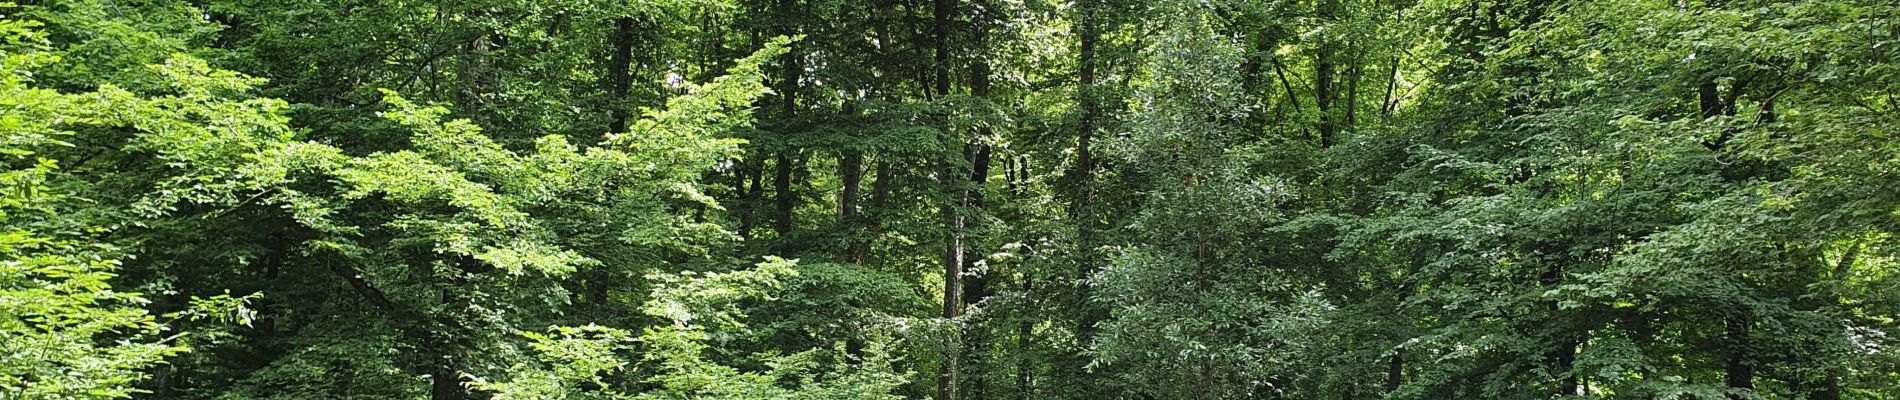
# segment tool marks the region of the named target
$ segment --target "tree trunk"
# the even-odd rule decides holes
[[[1555,351],[1555,363],[1558,373],[1567,375],[1560,379],[1558,391],[1559,396],[1579,395],[1580,386],[1578,377],[1573,372],[1577,350],[1580,345],[1578,341],[1573,340],[1561,343],[1561,347]]]
[[[464,386],[458,371],[446,357],[441,357],[432,374],[432,378],[430,400],[464,400],[468,398],[468,393]]]
[[[1812,400],[1840,400],[1842,395],[1839,383],[1839,373],[1834,371],[1829,371],[1826,377],[1821,383],[1821,388],[1816,391],[1812,397]]]
[[[756,162],[746,162],[741,164],[742,171],[738,184],[742,191],[742,200],[739,208],[740,218],[738,233],[742,239],[749,240],[753,237],[751,233],[757,218],[755,211],[761,203],[763,196],[763,186],[764,164],[763,159]]]
[[[1035,398],[1033,385],[1031,357],[1033,345],[1034,321],[1029,318],[1021,318],[1017,330],[1017,341],[1018,355],[1016,384],[1018,389],[1019,399],[1026,400]],[[1025,276],[1022,283],[1024,295],[1024,299],[1035,299],[1034,278]],[[1033,301],[1023,306],[1023,311],[1027,312],[1035,310]]]
[[[1342,128],[1349,130],[1356,125],[1359,85],[1363,76],[1364,57],[1354,57],[1352,65],[1348,69],[1348,82],[1346,86],[1345,101],[1343,105],[1344,113]]]
[[[983,222],[981,216],[985,206],[984,189],[991,169],[992,149],[986,140],[992,133],[988,127],[980,127],[966,146],[965,157],[970,166],[969,185],[962,190],[967,208],[972,214],[979,216],[974,223],[966,221],[966,227]],[[982,400],[985,396],[985,373],[988,368],[982,356],[989,341],[988,330],[972,322],[965,336],[964,359],[970,362],[972,370],[979,372],[972,376],[963,397],[973,400]],[[975,273],[977,257],[966,257],[963,261],[962,270],[966,276],[962,286],[963,301],[965,305],[981,303],[988,296],[986,275]],[[987,99],[990,94],[990,65],[982,57],[972,61],[969,80],[971,96],[979,99]],[[987,49],[988,32],[984,14],[975,14],[971,16],[973,26],[971,42],[979,49]],[[976,11],[991,9],[985,0],[974,0]]]
[[[1091,209],[1095,162],[1092,152],[1092,138],[1100,110],[1099,95],[1096,91],[1097,70],[1096,49],[1100,36],[1095,14],[1093,1],[1081,0],[1076,7],[1081,17],[1075,29],[1079,30],[1078,77],[1079,107],[1081,113],[1077,128],[1076,160],[1071,173],[1074,193],[1069,214],[1077,220],[1080,275],[1079,279],[1093,273],[1091,250],[1093,222]]]
[[[1387,396],[1389,396],[1396,392],[1402,384],[1402,377],[1404,366],[1403,356],[1395,350],[1395,353],[1389,357],[1386,376],[1386,381],[1384,389]]]
[[[952,327],[952,332],[958,333],[952,340],[953,345],[945,354],[943,363],[940,367],[938,383],[938,400],[954,400],[958,399],[957,376],[960,353],[955,344],[961,341],[955,319],[961,315],[962,307],[962,280],[964,256],[962,204],[953,203],[946,204],[942,209],[946,227],[946,246],[943,258],[943,303],[942,316]],[[951,163],[942,161],[941,176],[948,178],[958,176],[952,172]],[[953,184],[945,186],[960,186]]]
[[[775,157],[774,191],[775,211],[774,230],[778,235],[779,239],[783,240],[790,235],[794,227],[795,195],[792,191],[791,185],[793,161],[789,154],[791,150],[780,150]]]
[[[857,204],[863,173],[863,152],[855,150],[845,150],[838,163],[840,177],[842,182],[837,202],[838,206],[837,214],[839,224],[847,229],[847,235],[852,236],[851,242],[855,243],[862,227],[858,217]]]
[[[606,88],[609,96],[608,103],[610,119],[609,133],[625,133],[628,116],[625,101],[629,92],[631,75],[632,51],[634,39],[634,19],[630,17],[615,18],[614,47],[614,53],[610,55],[609,68],[606,78]]]
[[[1315,94],[1316,108],[1319,115],[1319,147],[1324,148],[1330,147],[1334,142],[1338,128],[1333,113],[1334,101],[1337,95],[1333,87],[1336,71],[1334,47],[1330,40],[1322,39],[1316,49],[1315,60]],[[1337,0],[1323,0],[1319,3],[1317,14],[1322,24],[1330,24],[1335,22],[1336,16]]]
[[[965,221],[963,213],[969,199],[956,178],[962,174],[956,174],[953,162],[941,161],[940,174],[944,187],[957,192],[951,196],[953,201],[943,207],[946,229],[946,247],[943,262],[943,309],[942,316],[953,328],[953,343],[962,343],[959,323],[954,320],[962,314],[962,284],[965,252],[964,235]],[[935,48],[934,85],[937,99],[950,95],[950,39],[955,0],[936,0],[934,5],[935,21]],[[938,400],[957,400],[959,396],[959,368],[961,349],[957,344],[947,350],[940,368],[938,384]]]
[[[881,233],[882,221],[881,214],[886,208],[890,191],[895,183],[893,173],[889,161],[880,159],[876,164],[872,189],[870,210],[875,213],[865,219],[866,223],[863,236],[855,239],[851,246],[849,258],[850,262],[861,265],[866,264],[873,240]]]
[[[1749,322],[1747,316],[1737,315],[1726,318],[1725,323],[1727,342],[1726,346],[1727,354],[1725,358],[1725,383],[1728,388],[1740,390],[1753,390],[1754,371],[1748,358],[1750,343]],[[1731,399],[1741,399],[1746,397],[1739,395],[1731,395]]]
[[[970,175],[970,186],[962,190],[962,196],[966,211],[979,216],[984,204],[984,200],[981,191],[989,173],[991,153],[990,147],[979,140],[971,142],[966,148],[966,155],[972,168]],[[987,279],[984,275],[971,273],[975,269],[976,257],[960,256],[962,264],[958,269],[963,281],[959,283],[962,298],[959,307],[979,303],[988,296],[987,289]],[[965,337],[963,349],[964,359],[977,362],[987,344],[987,336],[984,331],[973,323]],[[983,374],[976,374],[965,397],[976,400],[982,399]],[[963,231],[967,231],[970,223],[964,219],[958,228]],[[984,369],[976,368],[980,373]],[[965,218],[959,215],[960,220]]]
[[[781,134],[783,140],[776,155],[774,188],[775,194],[775,218],[774,229],[781,241],[790,236],[795,226],[795,218],[796,194],[792,192],[793,155],[797,150],[792,147],[791,140],[794,135],[790,127],[792,119],[796,116],[799,81],[802,71],[798,62],[798,55],[796,51],[791,51],[782,56],[780,70],[783,75],[777,90],[781,97],[781,119],[784,130]],[[791,14],[796,0],[780,0],[778,7],[779,18],[787,25],[781,27],[780,34],[789,36],[796,34],[796,28],[791,23],[796,20]]]

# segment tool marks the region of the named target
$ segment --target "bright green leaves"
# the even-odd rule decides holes
[[[33,70],[47,67],[58,58],[46,52],[33,23],[0,18],[0,34],[7,39],[0,47],[0,147],[10,167],[0,174],[0,397],[28,399],[104,399],[128,397],[137,392],[133,385],[146,378],[145,371],[186,350],[167,338],[160,339],[162,326],[144,307],[149,301],[140,293],[115,290],[111,282],[120,266],[117,250],[100,240],[104,229],[83,225],[68,202],[68,177],[57,172],[58,161],[38,156],[50,148],[72,146],[57,137],[71,134],[62,129],[91,121],[105,111],[87,95],[66,94],[34,87]]]
[[[472,389],[493,392],[497,400],[609,399],[623,399],[632,397],[615,389],[602,379],[623,371],[628,364],[624,354],[634,344],[630,333],[624,330],[592,325],[575,327],[551,327],[545,332],[518,332],[530,341],[530,347],[545,369],[534,367],[529,364],[517,364],[510,368],[511,381],[504,382],[490,382],[477,377],[471,384]]]
[[[676,327],[702,327],[708,324],[720,328],[740,328],[739,315],[730,307],[734,302],[763,296],[779,284],[781,278],[796,274],[796,261],[771,257],[754,268],[729,272],[697,274],[689,271],[674,275],[654,275],[647,277],[659,283],[652,297],[642,308],[643,313],[669,321]]]
[[[24,399],[57,398],[124,398],[136,392],[132,386],[146,378],[145,370],[186,349],[161,339],[160,324],[142,307],[147,301],[138,293],[115,291],[109,282],[119,262],[100,258],[107,250],[73,240],[48,239],[27,231],[12,230],[21,222],[17,217],[7,220],[9,232],[0,235],[0,338],[0,393]]]
[[[377,193],[391,200],[409,203],[421,203],[425,201],[441,201],[450,206],[466,210],[476,219],[496,229],[505,229],[512,225],[518,225],[526,216],[503,203],[502,197],[486,185],[468,181],[462,172],[432,162],[417,153],[404,151],[374,155],[353,160],[348,167],[334,171],[335,177],[349,186],[349,191],[342,194],[343,199],[361,199]]]
[[[726,272],[662,274],[649,277],[659,282],[642,311],[661,320],[659,324],[645,328],[637,338],[624,330],[591,325],[576,327],[551,327],[545,332],[520,332],[529,340],[539,362],[517,364],[510,369],[508,382],[490,382],[477,378],[474,389],[496,392],[497,399],[776,399],[897,399],[889,393],[904,380],[890,370],[889,360],[877,356],[854,366],[840,365],[828,366],[818,361],[819,348],[785,356],[770,354],[751,355],[748,364],[763,364],[764,371],[749,371],[727,365],[711,352],[730,338],[748,336],[742,302],[773,300],[784,280],[797,277],[796,261],[770,257],[752,268]],[[644,369],[646,383],[657,385],[658,390],[633,393],[615,384],[621,374]]]
[[[708,156],[732,156],[738,143],[729,136],[729,130],[750,126],[753,121],[750,111],[753,101],[767,91],[761,66],[785,54],[791,43],[799,39],[780,36],[767,42],[761,49],[742,59],[724,75],[706,84],[682,83],[687,94],[668,99],[665,109],[643,109],[644,118],[630,126],[628,134],[609,137],[607,143],[617,146],[628,146],[635,152],[668,158],[688,157],[677,162],[697,163],[709,162]]]
[[[180,200],[237,207],[261,198],[263,204],[285,204],[310,229],[349,236],[363,235],[363,227],[342,224],[337,213],[373,197],[424,210],[443,204],[455,212],[413,214],[383,224],[431,235],[443,250],[494,264],[515,275],[528,271],[561,276],[590,261],[545,240],[553,234],[540,229],[528,207],[547,207],[578,199],[575,206],[594,207],[605,199],[608,207],[649,223],[634,226],[641,244],[690,244],[705,241],[692,222],[671,218],[642,218],[665,211],[667,199],[653,193],[673,191],[688,201],[710,204],[711,199],[697,193],[692,182],[714,162],[733,156],[738,141],[724,137],[726,131],[748,123],[746,106],[764,90],[757,64],[784,51],[782,39],[732,68],[732,75],[693,88],[694,93],[674,99],[666,110],[650,111],[639,134],[620,138],[605,146],[579,150],[556,135],[542,139],[535,154],[521,154],[502,148],[466,119],[443,121],[449,110],[438,106],[422,107],[386,91],[384,117],[410,130],[415,149],[350,157],[338,149],[285,135],[280,102],[220,99],[247,89],[254,79],[205,67],[202,62],[182,57],[162,70],[175,79],[178,94],[151,101],[121,98],[123,105],[155,111],[154,116],[130,118],[131,124],[147,132],[131,148],[155,152],[180,172],[163,182],[150,203],[157,210]],[[295,182],[334,181],[338,187],[316,191]],[[482,227],[452,228],[463,222],[480,223]],[[681,233],[696,239],[674,240]]]
[[[770,257],[753,268],[728,272],[653,277],[661,282],[643,311],[671,323],[647,328],[639,340],[651,349],[644,359],[657,364],[658,373],[648,381],[660,385],[664,390],[645,393],[637,398],[654,400],[661,399],[897,399],[890,392],[904,380],[889,370],[889,360],[872,359],[855,366],[839,365],[829,369],[814,361],[817,349],[786,356],[759,355],[770,369],[765,372],[747,372],[708,360],[706,354],[717,338],[742,336],[747,327],[739,321],[744,316],[737,306],[738,301],[766,298],[786,279],[796,275],[796,261]],[[778,382],[797,382],[793,387],[782,387]]]

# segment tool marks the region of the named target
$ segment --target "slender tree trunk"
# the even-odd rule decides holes
[[[863,261],[858,251],[860,243],[868,233],[865,225],[858,216],[857,207],[858,192],[863,175],[863,153],[857,150],[847,150],[839,161],[840,175],[843,181],[839,196],[838,222],[849,237],[844,257],[853,264],[862,265]],[[848,362],[855,363],[863,357],[863,341],[856,333],[846,339],[846,352],[849,357]]]
[[[1736,315],[1725,319],[1726,340],[1725,375],[1726,386],[1732,389],[1747,390],[1753,390],[1754,372],[1748,356],[1751,344],[1750,337],[1749,321],[1746,316]],[[1740,399],[1745,397],[1738,395],[1731,395],[1732,399]]]
[[[866,218],[866,234],[853,244],[853,248],[850,252],[852,262],[856,264],[866,264],[873,240],[882,233],[882,213],[887,209],[889,195],[895,184],[893,171],[889,160],[879,159],[874,168],[874,181],[872,185],[871,202],[870,208],[874,214]]]
[[[989,173],[991,151],[988,145],[976,140],[966,146],[966,155],[972,168],[970,175],[970,186],[962,191],[966,211],[975,215],[981,215],[984,200],[981,191]],[[981,400],[983,396],[983,371],[979,362],[984,349],[988,345],[986,330],[972,322],[965,335],[962,358],[971,362],[978,373],[974,375],[965,397],[976,400]],[[962,298],[959,307],[965,307],[970,304],[977,304],[987,297],[987,278],[981,274],[972,273],[975,269],[976,258],[963,256],[958,271],[963,276],[960,289]],[[961,230],[968,232],[970,224],[968,220],[959,221]]]
[[[1076,225],[1075,251],[1073,255],[1076,266],[1074,282],[1083,282],[1097,271],[1096,234],[1099,217],[1095,209],[1096,171],[1098,162],[1094,156],[1093,137],[1097,130],[1102,110],[1102,95],[1098,87],[1099,47],[1103,29],[1098,0],[1078,0],[1074,12],[1080,15],[1073,28],[1078,34],[1078,73],[1079,117],[1074,161],[1067,180],[1072,191],[1068,213]],[[1094,341],[1098,325],[1108,317],[1108,312],[1087,302],[1091,288],[1078,284],[1072,305],[1078,310],[1074,327],[1077,343],[1087,344]],[[1080,385],[1094,393],[1099,381],[1086,366],[1089,362],[1084,354],[1069,353],[1062,356],[1062,369],[1069,370],[1079,378]]]
[[[946,96],[950,94],[951,80],[951,63],[950,44],[953,31],[953,18],[956,0],[936,0],[934,8],[935,16],[935,65],[934,69],[935,75],[934,83],[935,91],[938,96]]]
[[[943,302],[942,317],[950,324],[955,335],[952,340],[952,345],[944,355],[944,361],[940,367],[938,383],[938,400],[956,400],[958,396],[958,376],[961,335],[958,331],[956,318],[962,315],[962,281],[964,257],[963,229],[964,219],[962,215],[962,204],[951,203],[946,205],[941,209],[945,219],[946,231],[945,238],[946,246],[942,262],[944,270]],[[940,174],[947,178],[959,175],[952,173],[951,162],[943,162]]]
[[[1387,365],[1386,380],[1384,390],[1386,395],[1389,396],[1398,390],[1402,383],[1404,364],[1403,356],[1395,350],[1395,353],[1389,357]]]
[[[1344,109],[1344,121],[1342,125],[1344,129],[1352,129],[1356,124],[1358,101],[1359,84],[1363,75],[1363,57],[1353,57],[1353,63],[1348,69],[1348,82],[1346,86],[1345,101],[1342,106]]]
[[[1017,327],[1017,387],[1020,400],[1026,400],[1036,398],[1034,393],[1031,357],[1033,345],[1033,320],[1024,314]],[[1025,276],[1023,282],[1024,299],[1036,299],[1034,278]],[[1034,301],[1030,301],[1022,307],[1025,312],[1036,310]]]
[[[1077,128],[1076,161],[1071,172],[1074,189],[1070,212],[1078,224],[1078,245],[1081,254],[1078,261],[1082,278],[1093,273],[1093,262],[1091,254],[1093,224],[1092,209],[1094,175],[1096,162],[1093,156],[1092,138],[1100,111],[1099,96],[1096,89],[1097,79],[1097,48],[1100,35],[1094,2],[1090,0],[1079,0],[1076,7],[1081,16],[1076,28],[1079,32],[1078,75],[1079,108],[1081,113]]]
[[[1395,51],[1391,61],[1390,68],[1386,76],[1388,80],[1385,92],[1380,104],[1380,113],[1382,118],[1390,120],[1396,108],[1396,101],[1394,97],[1397,86],[1401,78],[1399,71],[1400,66],[1403,60],[1403,51]],[[1394,23],[1403,22],[1403,7],[1396,12]]]
[[[837,202],[838,206],[838,222],[848,230],[848,234],[855,237],[860,234],[861,224],[858,217],[858,204],[859,192],[863,176],[863,152],[856,150],[846,150],[840,158],[838,165],[839,173],[842,183]],[[857,239],[853,238],[851,242],[855,243]]]
[[[1573,373],[1577,350],[1580,345],[1579,341],[1571,340],[1562,343],[1555,353],[1555,361],[1558,373],[1566,375],[1559,381],[1558,396],[1578,395],[1580,389],[1579,378]]]
[[[979,216],[974,223],[966,221],[966,229],[983,221],[981,216],[985,206],[984,189],[989,177],[992,159],[992,149],[986,140],[992,133],[988,127],[978,128],[974,138],[966,145],[965,157],[971,167],[968,186],[962,190],[968,209],[974,215]],[[986,394],[987,364],[983,358],[990,336],[987,329],[973,322],[965,335],[964,359],[970,362],[973,373],[963,397],[973,400],[982,400]],[[989,296],[987,275],[975,273],[977,257],[965,257],[962,270],[966,276],[962,290],[964,305],[979,304]],[[990,95],[990,64],[979,56],[971,62],[969,82],[971,96],[979,99],[988,99]],[[990,8],[987,0],[974,0],[973,14],[971,18],[973,26],[971,41],[978,50],[987,49],[988,25],[986,10]],[[978,225],[976,231],[983,231]]]
[[[781,117],[785,131],[780,134],[784,141],[777,152],[774,178],[775,204],[775,218],[774,229],[781,241],[790,236],[795,226],[795,210],[797,199],[791,184],[794,165],[793,154],[798,151],[791,145],[791,140],[794,135],[790,127],[797,113],[798,86],[802,71],[798,61],[798,52],[792,51],[785,54],[781,59],[781,71],[783,75],[778,91],[781,96]],[[796,33],[796,27],[791,25],[796,19],[791,15],[796,0],[781,0],[778,4],[778,14],[785,25],[780,34],[789,36]]]
[[[457,369],[446,357],[435,365],[432,375],[430,400],[464,400],[468,398],[468,394]]]
[[[610,121],[609,133],[626,133],[627,112],[625,101],[631,85],[631,68],[634,37],[634,19],[630,17],[621,17],[614,20],[615,28],[613,40],[614,53],[610,55],[609,68],[606,78],[606,87],[609,97],[608,102]]]
[[[757,210],[763,199],[764,190],[763,186],[764,166],[764,160],[753,162],[745,162],[742,166],[750,165],[743,177],[750,179],[743,179],[738,183],[743,189],[740,213],[740,224],[737,231],[741,237],[748,240],[753,239],[752,230],[757,224]]]
[[[1315,60],[1315,96],[1316,108],[1319,115],[1318,129],[1319,133],[1319,147],[1324,148],[1330,147],[1334,142],[1338,128],[1333,114],[1334,102],[1337,95],[1333,87],[1336,73],[1335,47],[1330,40],[1322,39],[1316,49]],[[1319,3],[1317,14],[1322,24],[1330,24],[1336,22],[1337,0],[1323,0]]]
[[[938,400],[959,400],[959,377],[962,335],[956,318],[962,315],[963,279],[965,251],[965,209],[968,205],[968,197],[957,178],[962,174],[955,173],[954,162],[942,161],[940,175],[945,187],[954,191],[952,202],[943,208],[946,228],[946,247],[943,261],[944,275],[943,318],[953,325],[953,343],[959,343],[949,348],[940,369],[938,384]],[[941,98],[951,94],[951,62],[950,45],[954,12],[956,7],[955,0],[936,0],[934,4],[935,22],[935,52],[934,78],[935,95]]]
[[[1840,400],[1842,397],[1840,386],[1840,381],[1838,372],[1830,370],[1824,379],[1821,383],[1821,388],[1816,391],[1811,398],[1813,400]]]
[[[790,236],[795,224],[795,215],[796,195],[792,189],[794,161],[790,154],[794,150],[782,149],[777,154],[775,159],[774,190],[775,214],[774,229],[781,241]]]
[[[1286,94],[1286,102],[1295,114],[1301,113],[1301,108],[1298,95],[1287,75],[1285,66],[1277,59],[1273,62],[1276,75],[1279,79]],[[1302,137],[1311,137],[1311,130],[1303,124],[1300,124]]]

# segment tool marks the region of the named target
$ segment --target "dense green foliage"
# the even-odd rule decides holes
[[[472,0],[451,2],[196,0],[55,0],[0,3],[0,8],[0,399],[908,399],[1900,399],[1900,4],[1887,0],[1765,1],[1741,0],[1152,0]]]

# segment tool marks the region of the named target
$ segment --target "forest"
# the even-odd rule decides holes
[[[1567,399],[1900,399],[1900,1],[1865,0],[0,0],[0,399],[856,400]]]

